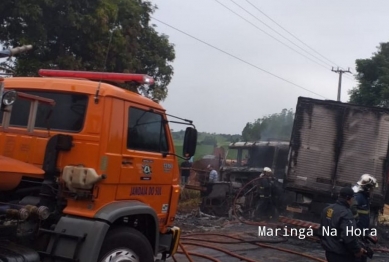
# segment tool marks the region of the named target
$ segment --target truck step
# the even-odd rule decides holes
[[[40,229],[39,231],[47,234],[54,235],[54,241],[51,241],[47,250],[45,251],[39,251],[38,253],[43,257],[58,258],[65,261],[78,262],[79,262],[79,259],[77,259],[78,252],[80,248],[81,244],[82,244],[86,237],[86,234],[79,236],[58,232],[52,230]],[[63,256],[55,255],[57,244],[59,242],[60,238],[66,238],[75,240],[77,242],[74,250],[72,255],[67,256]]]

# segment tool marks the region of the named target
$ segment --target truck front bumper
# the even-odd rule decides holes
[[[176,253],[178,248],[181,235],[181,229],[178,227],[175,226],[171,228],[172,236],[172,240],[170,248],[168,253],[169,253],[170,256],[172,256]]]

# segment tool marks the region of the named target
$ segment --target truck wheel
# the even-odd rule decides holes
[[[149,242],[145,236],[141,233],[133,228],[125,227],[118,227],[108,232],[102,245],[98,261],[101,262],[110,262],[114,261],[127,262],[154,262],[154,256],[152,248]]]

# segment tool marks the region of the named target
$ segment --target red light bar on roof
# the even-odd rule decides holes
[[[82,71],[60,70],[40,69],[38,73],[40,76],[49,77],[53,77],[76,78],[83,78],[91,80],[119,82],[127,82],[134,81],[143,84],[150,84],[148,85],[154,84],[154,79],[148,75],[140,74],[120,73],[100,72]]]

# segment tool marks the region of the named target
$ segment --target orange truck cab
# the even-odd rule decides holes
[[[39,70],[40,77],[15,77],[0,79],[1,108],[0,113],[0,238],[8,241],[0,241],[0,261],[24,261],[28,262],[57,261],[103,262],[110,261],[132,261],[149,262],[157,260],[164,261],[176,252],[181,230],[173,225],[180,193],[178,160],[165,111],[159,104],[145,97],[118,87],[111,83],[134,81],[143,84],[153,84],[153,79],[146,75],[56,70]],[[182,153],[189,158],[193,156],[196,148],[197,132],[191,121],[179,118],[182,124],[187,124]]]

